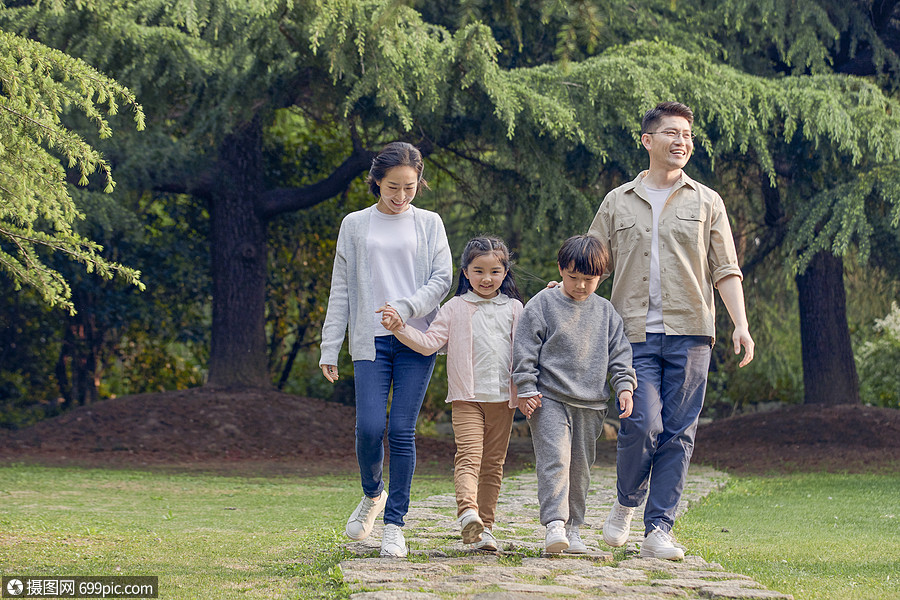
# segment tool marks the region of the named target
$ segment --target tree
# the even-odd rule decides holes
[[[212,218],[213,329],[209,383],[216,385],[268,385],[264,326],[267,225],[279,215],[305,209],[340,193],[367,168],[373,151],[384,141],[401,136],[421,145],[433,165],[450,177],[475,214],[500,213],[515,245],[528,243],[521,222],[545,232],[557,223],[582,229],[596,207],[598,182],[614,182],[644,165],[637,134],[639,115],[660,99],[676,97],[696,107],[701,135],[695,169],[727,165],[730,156],[752,157],[767,182],[777,181],[779,160],[799,148],[829,151],[813,175],[822,191],[843,183],[826,175],[833,164],[851,164],[846,179],[897,160],[897,106],[874,85],[861,79],[827,74],[837,44],[827,41],[834,27],[815,11],[816,2],[776,2],[797,20],[771,19],[736,0],[728,4],[729,22],[721,23],[718,3],[656,1],[634,14],[619,0],[513,3],[484,19],[491,5],[465,2],[438,13],[437,4],[423,3],[422,12],[387,0],[317,0],[300,7],[290,2],[185,2],[172,6],[160,0],[143,0],[116,6],[58,1],[20,4],[0,14],[1,22],[86,59],[130,85],[154,115],[143,141],[130,141],[117,166],[133,189],[184,192],[209,202]],[[346,158],[320,180],[301,186],[273,186],[262,179],[262,139],[275,114],[289,106],[315,121],[338,120],[347,140]],[[853,21],[875,56],[885,56],[867,28]],[[781,194],[789,209],[803,205],[808,196]],[[803,34],[806,14],[816,17],[813,38]],[[880,72],[889,73],[892,61],[878,61]],[[640,41],[656,35],[672,43]],[[874,129],[884,134],[876,139],[862,134]]]
[[[44,251],[62,254],[84,265],[85,269],[107,278],[119,276],[140,288],[139,272],[102,258],[99,245],[75,232],[73,224],[82,217],[69,194],[65,169],[59,162],[64,159],[79,185],[87,186],[91,175],[99,171],[104,181],[104,191],[112,192],[114,185],[109,164],[97,151],[63,121],[71,113],[81,113],[103,138],[110,137],[112,130],[104,113],[115,116],[121,103],[131,110],[138,130],[143,129],[144,114],[130,91],[79,60],[34,41],[0,30],[0,211],[0,267],[12,280],[17,290],[24,284],[37,290],[49,305],[59,305],[74,313],[70,287],[60,272],[49,265]]]

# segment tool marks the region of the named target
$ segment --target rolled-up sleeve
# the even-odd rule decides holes
[[[727,276],[736,275],[743,280],[743,276],[739,264],[730,224],[722,198],[717,193],[711,205],[708,257],[709,269],[714,285]]]

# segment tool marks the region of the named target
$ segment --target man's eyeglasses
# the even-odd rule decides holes
[[[693,132],[689,131],[665,130],[664,131],[652,132],[646,132],[650,135],[658,134],[663,135],[673,140],[674,140],[680,137],[685,142],[694,140],[696,136]]]

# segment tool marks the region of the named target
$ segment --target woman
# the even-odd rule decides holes
[[[434,365],[435,356],[423,356],[399,342],[389,331],[403,323],[425,331],[450,287],[452,276],[451,256],[442,219],[435,213],[414,207],[411,203],[420,187],[424,187],[422,154],[411,144],[396,142],[386,145],[373,161],[367,181],[378,203],[346,216],[342,222],[337,244],[329,301],[322,333],[320,366],[324,375],[331,383],[338,379],[337,359],[349,324],[349,351],[354,364],[357,415],[356,424],[356,447],[364,496],[346,523],[346,534],[355,541],[367,538],[379,513],[384,510],[384,531],[380,555],[405,558],[407,551],[402,528],[409,504],[410,488],[415,465],[415,429],[416,421]],[[391,459],[389,493],[384,492],[383,471],[383,442],[388,399],[392,383],[393,388],[387,433]],[[395,310],[378,316],[388,305]]]

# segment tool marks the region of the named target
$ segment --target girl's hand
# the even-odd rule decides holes
[[[390,331],[395,331],[403,326],[403,323],[396,310],[387,304],[375,311],[377,313],[381,313],[382,315],[381,323],[384,328]]]
[[[321,365],[322,372],[325,377],[329,382],[333,383],[338,380],[339,376],[338,371],[338,367],[335,365]]]
[[[620,411],[619,418],[622,419],[627,418],[633,413],[633,392],[629,390],[624,390],[618,394],[618,399]]]
[[[535,410],[541,406],[541,393],[531,397],[523,397],[518,399],[519,402],[518,407],[521,412],[525,415],[527,419],[530,419]]]

